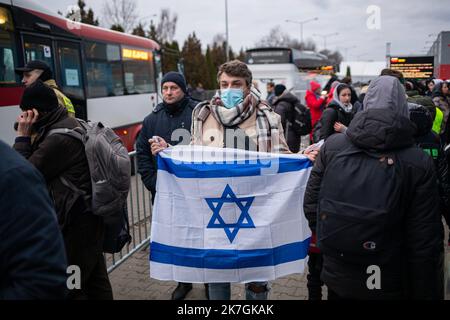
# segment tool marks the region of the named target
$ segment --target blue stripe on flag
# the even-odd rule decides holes
[[[282,264],[305,259],[308,253],[310,238],[304,241],[285,245],[271,249],[243,250],[212,250],[182,248],[164,245],[159,243],[151,242],[150,261],[159,263],[184,267],[207,269],[237,269],[276,266]]]
[[[181,164],[169,158],[164,158],[158,155],[158,170],[166,171],[174,175],[179,178],[217,178],[238,177],[261,176],[261,169],[268,169],[272,167],[278,168],[277,173],[281,173],[294,172],[307,169],[313,166],[312,162],[306,158],[275,158],[271,161],[278,161],[276,165],[268,163],[268,160],[264,159],[262,164],[260,161],[243,163],[220,163],[216,164],[208,163],[183,163]]]

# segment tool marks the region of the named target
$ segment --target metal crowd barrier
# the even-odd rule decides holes
[[[137,172],[137,165],[136,152],[129,153],[132,163],[133,174],[131,178],[131,182],[130,191],[128,199],[128,214],[130,226],[130,232],[132,239],[130,244],[125,246],[120,253],[114,254],[105,254],[108,271],[109,274],[116,269],[135,253],[141,250],[145,250],[150,242],[151,213],[152,209],[151,195],[142,182],[140,176]]]

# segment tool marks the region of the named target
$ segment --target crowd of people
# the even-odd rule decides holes
[[[449,226],[450,221],[449,182],[449,119],[450,105],[449,82],[439,79],[431,79],[419,82],[405,79],[398,70],[384,69],[378,78],[362,88],[359,98],[349,79],[338,80],[334,76],[327,86],[329,92],[323,90],[319,83],[312,82],[305,98],[312,120],[311,142],[325,141],[314,167],[305,195],[304,210],[313,234],[309,261],[308,290],[310,300],[321,300],[324,283],[328,288],[328,299],[400,299],[408,297],[443,299],[443,243],[442,217]],[[382,291],[368,291],[365,282],[367,264],[357,265],[364,260],[378,261],[383,271]],[[386,237],[373,242],[370,234],[360,236],[368,232],[376,232],[375,227],[369,225],[377,220],[384,225],[378,232]],[[278,107],[276,98],[272,106],[282,117],[287,113]],[[360,250],[369,243],[374,247],[373,252]],[[379,165],[386,161],[388,165],[380,170]],[[293,95],[287,91],[280,97]],[[353,241],[344,240],[347,237],[354,237]],[[297,103],[291,101],[290,110]],[[383,189],[389,192],[383,198]],[[381,207],[385,211],[376,213]],[[381,171],[375,176],[376,169]]]
[[[162,102],[143,121],[143,127],[136,145],[138,168],[143,183],[155,199],[157,171],[156,155],[170,146],[186,144],[264,152],[302,155],[315,162],[303,200],[305,217],[313,234],[309,255],[308,288],[310,300],[322,300],[322,287],[327,285],[329,299],[444,299],[444,221],[450,222],[450,184],[448,167],[450,159],[450,103],[449,82],[437,79],[429,80],[423,86],[406,80],[400,72],[387,69],[358,95],[348,79],[333,79],[325,93],[319,83],[311,82],[304,104],[282,84],[268,83],[268,97],[264,100],[253,84],[253,76],[247,65],[236,60],[220,65],[217,78],[219,90],[211,101],[200,102],[191,97],[184,76],[177,72],[168,72],[161,81]],[[16,123],[17,138],[13,149],[0,143],[0,171],[5,178],[1,181],[0,236],[2,240],[0,266],[0,299],[113,299],[103,254],[105,224],[101,216],[94,215],[86,196],[92,193],[90,168],[83,143],[66,134],[49,134],[56,129],[73,130],[81,126],[71,114],[74,107],[58,88],[49,68],[44,63],[35,61],[16,71],[23,74],[25,90],[20,107],[22,111]],[[246,283],[246,298],[250,300],[265,300],[270,298],[270,282]],[[205,284],[206,296],[212,300],[227,300],[231,297],[230,283]],[[70,264],[81,268],[81,287],[73,290],[66,288],[67,268]],[[376,265],[381,271],[380,282],[375,291],[367,285],[367,269]],[[173,300],[184,299],[192,288],[192,284],[180,282],[172,295]],[[321,148],[301,149],[301,138],[309,135],[312,144],[325,140]],[[180,139],[179,130],[185,130],[188,139]]]

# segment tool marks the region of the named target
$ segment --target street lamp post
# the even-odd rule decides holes
[[[327,38],[331,36],[335,36],[340,34],[337,31],[336,33],[326,34],[327,35],[316,34],[312,35],[315,36],[322,37],[324,40],[324,48],[326,51],[327,47]]]
[[[286,20],[286,22],[298,24],[300,25],[300,37],[301,43],[304,43],[303,34],[303,26],[304,24],[309,22],[316,21],[320,18],[316,17],[314,18],[301,21],[293,20]]]
[[[386,67],[389,68],[390,68],[391,64],[391,54],[392,44],[391,42],[387,42],[386,45]]]
[[[230,58],[229,53],[229,36],[228,19],[228,0],[225,0],[225,11],[226,29],[226,58],[228,62]]]

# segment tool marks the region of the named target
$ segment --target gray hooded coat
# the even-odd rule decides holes
[[[399,115],[409,118],[409,113],[407,103],[407,98],[404,86],[401,83],[397,78],[390,76],[381,76],[371,82],[370,86],[364,100],[364,110],[373,109],[388,109]]]
[[[369,290],[366,285],[368,277],[366,264],[347,261],[344,255],[340,258],[324,253],[322,279],[326,285],[340,297],[351,299],[442,299],[443,295],[442,255],[443,251],[443,229],[439,206],[439,196],[436,176],[432,159],[416,146],[413,136],[416,130],[408,117],[405,90],[396,78],[384,76],[373,81],[366,96],[365,110],[356,115],[345,134],[336,134],[328,138],[321,150],[309,179],[304,200],[304,211],[312,230],[315,231],[318,217],[318,204],[324,200],[322,186],[326,186],[328,193],[332,192],[333,185],[338,199],[350,207],[362,202],[376,204],[388,213],[389,228],[385,228],[383,236],[390,240],[371,264],[380,266],[382,273],[382,290]],[[397,178],[395,184],[397,194],[402,195],[395,204],[395,210],[380,202],[377,190],[383,190],[393,180],[387,181],[381,178],[371,182],[372,193],[360,194],[357,190],[359,183],[364,184],[364,175],[369,176],[381,162],[368,160],[374,156],[389,154],[395,162]],[[331,172],[327,170],[333,162],[354,163],[361,160],[358,168],[348,166],[345,172]],[[357,170],[356,178],[351,174]],[[365,162],[363,154],[368,154]],[[349,181],[343,181],[342,177],[346,177]]]

